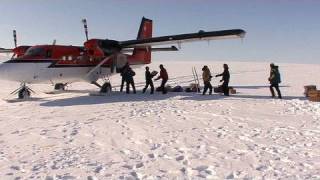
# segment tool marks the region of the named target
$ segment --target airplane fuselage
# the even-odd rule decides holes
[[[105,57],[97,57],[87,56],[82,47],[72,46],[46,45],[42,45],[40,46],[33,46],[23,55],[14,58],[0,64],[0,78],[6,80],[32,84],[44,84],[69,83],[81,81],[90,82],[88,83],[94,82],[101,78],[119,73],[119,68],[123,67],[127,63],[133,67],[134,69],[150,62],[144,60],[145,55],[143,54],[145,50],[141,50],[141,52],[136,52],[131,55],[118,53],[118,54]]]

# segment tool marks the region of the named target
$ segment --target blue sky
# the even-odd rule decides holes
[[[320,57],[320,37],[319,33],[320,27],[319,19],[320,15],[320,1],[314,0],[254,0],[250,1],[240,0],[163,0],[159,1],[151,0],[92,0],[88,1],[82,0],[1,0],[0,7],[0,47],[13,47],[12,30],[16,29],[18,33],[18,44],[22,45],[49,44],[56,38],[58,44],[77,45],[82,45],[85,38],[81,22],[81,18],[87,18],[89,29],[89,38],[95,38],[125,40],[136,38],[142,15],[154,20],[154,36],[158,36],[193,32],[197,32],[201,29],[207,31],[240,28],[247,31],[247,37],[242,41],[238,39],[232,40],[224,40],[183,44],[180,52],[159,52],[153,54],[154,60],[209,60],[282,62],[305,63],[319,63]]]

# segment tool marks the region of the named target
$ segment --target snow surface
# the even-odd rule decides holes
[[[1,81],[0,98],[0,179],[160,179],[320,179],[320,103],[310,102],[303,97],[303,86],[310,84],[320,85],[320,65],[281,64],[283,100],[271,99],[267,81],[269,70],[269,63],[260,63],[230,62],[231,84],[237,89],[238,94],[227,97],[217,94],[204,96],[194,93],[142,94],[144,68],[137,70],[136,82],[139,90],[138,94],[126,94],[118,92],[119,76],[110,78],[116,90],[111,96],[88,96],[89,92],[98,91],[95,86],[84,83],[71,84],[67,93],[49,94],[42,93],[53,90],[51,85],[34,85],[30,87],[37,92],[32,99],[23,102],[5,101],[16,97],[8,94],[18,87],[16,83]],[[208,64],[214,75],[222,71],[222,62],[163,62],[169,73],[171,85],[186,85],[192,82],[191,67],[195,65],[200,75],[203,64]],[[151,64],[151,69],[158,70],[158,63]],[[217,85],[220,78],[214,78],[213,84]]]

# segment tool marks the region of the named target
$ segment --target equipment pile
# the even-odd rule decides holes
[[[305,96],[310,100],[308,101],[320,102],[320,90],[317,90],[316,86],[314,85],[307,85],[309,86],[304,86],[305,91],[304,92]]]

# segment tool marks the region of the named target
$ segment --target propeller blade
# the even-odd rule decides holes
[[[82,19],[82,22],[84,26],[86,38],[87,42],[88,40],[88,33],[87,20],[86,19]]]
[[[17,47],[17,39],[16,30],[13,30],[13,34],[14,42],[15,47]]]

